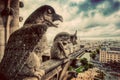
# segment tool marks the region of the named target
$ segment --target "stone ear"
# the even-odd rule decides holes
[[[76,37],[77,33],[77,29],[74,34]]]

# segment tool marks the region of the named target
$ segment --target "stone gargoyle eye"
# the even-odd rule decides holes
[[[52,14],[52,13],[51,9],[49,9],[47,10],[48,14]]]

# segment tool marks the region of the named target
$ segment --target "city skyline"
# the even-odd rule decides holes
[[[53,39],[56,34],[60,32],[68,32],[72,34],[76,29],[78,32],[78,37],[85,38],[87,38],[92,39],[90,38],[96,39],[100,39],[98,38],[105,39],[109,38],[112,39],[119,39],[120,37],[120,22],[119,24],[120,18],[120,0],[74,0],[48,0],[29,0],[29,4],[27,0],[23,0],[24,4],[25,4],[24,8],[20,9],[20,17],[21,15],[24,19],[25,20],[34,10],[40,6],[45,5],[50,5],[55,8],[56,12],[60,13],[63,17],[64,21],[63,23],[60,23],[59,28],[49,28],[47,32],[47,34],[48,40],[49,40]],[[24,22],[24,20],[21,24],[20,22],[20,28]]]

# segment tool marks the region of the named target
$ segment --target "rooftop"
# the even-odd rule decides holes
[[[112,51],[120,51],[120,47],[110,47],[109,49]]]
[[[109,46],[111,47],[102,47],[101,50],[110,52],[111,53],[120,53],[120,47],[113,47]]]

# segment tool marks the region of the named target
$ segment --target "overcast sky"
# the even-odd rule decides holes
[[[65,32],[74,33],[76,29],[78,32],[78,36],[82,38],[108,38],[110,37],[114,39],[115,37],[120,38],[120,0],[22,0],[24,3],[24,9],[23,7],[20,11],[20,17],[21,15],[24,19],[25,20],[34,10],[43,5],[50,5],[54,8],[57,13],[63,16],[64,22],[62,23],[60,23],[59,28],[49,28],[47,32],[47,34],[48,40],[49,40],[53,39],[56,34],[60,32]],[[21,23],[20,24],[21,27],[24,21]]]

